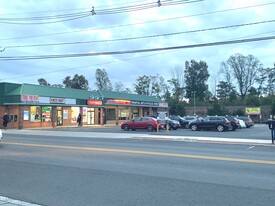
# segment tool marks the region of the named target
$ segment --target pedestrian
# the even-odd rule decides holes
[[[78,127],[81,127],[82,120],[82,116],[80,112],[77,119],[78,125]]]
[[[9,121],[9,117],[7,113],[4,113],[3,120],[3,126],[6,131],[7,127]]]

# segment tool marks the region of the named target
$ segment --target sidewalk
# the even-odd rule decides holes
[[[275,146],[270,140],[254,139],[245,139],[229,138],[211,137],[189,136],[176,136],[165,133],[167,132],[154,133],[150,134],[138,133],[117,133],[95,132],[89,132],[81,131],[83,132],[73,131],[48,130],[42,129],[44,130],[34,129],[14,130],[6,130],[2,131],[4,139],[5,134],[14,134],[31,135],[54,136],[58,136],[73,137],[75,136],[85,138],[112,138],[125,139],[129,138],[133,139],[156,140],[178,141],[197,142],[218,143],[237,144],[258,145]]]

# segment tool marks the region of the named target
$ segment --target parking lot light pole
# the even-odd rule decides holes
[[[193,101],[194,105],[194,117],[196,114],[196,107],[195,109],[196,106],[195,101],[195,97],[196,91],[192,92],[194,93],[193,97],[194,95],[194,103]]]

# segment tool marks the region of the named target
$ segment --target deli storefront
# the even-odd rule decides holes
[[[150,97],[134,94],[128,94],[109,91],[87,91],[74,89],[60,88],[26,84],[0,83],[0,89],[5,92],[0,94],[0,111],[2,115],[6,112],[11,117],[7,128],[15,128],[19,129],[30,128],[35,128],[67,126],[77,126],[77,117],[80,113],[82,116],[82,125],[102,125],[106,124],[117,125],[122,121],[137,116],[145,116],[149,114],[155,114],[159,111],[168,111],[168,104],[154,97]]]

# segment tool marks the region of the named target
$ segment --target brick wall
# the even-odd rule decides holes
[[[259,123],[264,123],[267,121],[271,114],[271,106],[261,106],[261,119],[259,115],[250,115],[254,122]],[[194,109],[194,107],[186,107],[186,115],[194,115],[194,111],[195,111],[196,115],[201,116],[206,116],[207,114],[207,108],[211,108],[209,107],[197,107]],[[239,109],[243,109],[244,112],[245,110],[246,106],[226,106],[225,108],[229,111],[229,115],[232,115],[233,112]]]

